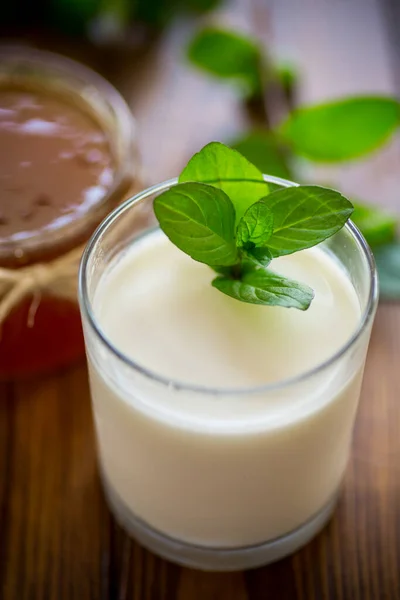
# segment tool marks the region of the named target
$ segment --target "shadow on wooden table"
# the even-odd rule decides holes
[[[354,598],[358,596],[340,596],[339,591],[341,586],[342,568],[339,562],[334,565],[332,548],[337,542],[339,519],[335,517],[322,534],[301,551],[289,558],[265,567],[244,572],[230,573],[218,573],[204,572],[180,567],[164,561],[127,539],[118,526],[113,526],[112,551],[114,560],[109,573],[111,577],[109,581],[108,598],[144,598],[172,600],[219,600],[223,599],[236,600],[258,599],[285,600],[321,598]]]

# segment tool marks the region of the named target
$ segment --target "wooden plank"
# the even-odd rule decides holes
[[[103,580],[101,571],[102,563],[108,560],[108,532],[109,517],[105,507],[98,483],[88,389],[86,368],[82,366],[67,373],[45,379],[20,383],[14,386],[14,397],[8,400],[8,407],[13,422],[11,448],[7,461],[9,484],[7,499],[7,535],[2,539],[4,600],[27,600],[32,598],[62,600],[74,598],[101,598]],[[4,418],[2,405],[1,422]]]

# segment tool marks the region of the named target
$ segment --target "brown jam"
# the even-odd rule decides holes
[[[99,125],[83,112],[59,98],[42,93],[0,88],[0,241],[18,244],[33,236],[53,230],[72,222],[83,215],[106,194],[114,179],[112,158],[108,140]]]
[[[0,267],[16,272],[36,264],[49,265],[53,261],[82,246],[103,217],[120,201],[128,196],[134,180],[125,172],[121,175],[121,153],[128,160],[133,157],[128,153],[132,146],[127,140],[127,150],[114,150],[118,129],[124,130],[124,123],[109,120],[105,126],[93,107],[86,105],[80,89],[71,94],[38,85],[8,83],[0,80]],[[0,325],[0,380],[51,370],[65,365],[83,356],[84,350],[81,322],[76,298],[41,289],[29,293],[16,303]],[[132,125],[129,121],[129,111],[114,89],[105,86],[104,103],[108,94],[117,96],[116,104],[126,120],[125,127],[130,134]],[[87,73],[87,69],[82,75],[85,86]],[[117,112],[112,108],[110,112],[114,119]]]

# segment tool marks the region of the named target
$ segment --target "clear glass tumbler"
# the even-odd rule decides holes
[[[100,468],[106,495],[112,512],[124,528],[147,548],[172,561],[206,570],[230,570],[251,568],[277,560],[293,552],[310,540],[326,523],[334,508],[348,459],[366,355],[378,297],[376,272],[372,255],[362,235],[351,222],[321,246],[342,266],[355,289],[361,308],[359,326],[348,342],[326,361],[292,379],[251,389],[211,389],[205,380],[202,387],[183,385],[152,372],[125,356],[104,334],[93,307],[93,300],[102,276],[117,257],[155,226],[151,203],[155,196],[178,182],[171,180],[144,191],[117,208],[99,227],[86,248],[80,268],[80,302],[89,368]],[[296,184],[272,177],[266,177],[267,182],[284,187]],[[246,427],[238,417],[241,410],[246,416]],[[248,427],[249,415],[255,427]],[[211,411],[213,415],[212,424],[207,417]],[[190,427],[194,415],[197,426]]]

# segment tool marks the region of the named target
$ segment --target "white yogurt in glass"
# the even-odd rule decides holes
[[[80,274],[80,298],[89,368],[100,467],[110,508],[124,527],[147,547],[174,561],[205,569],[242,569],[270,562],[291,553],[317,534],[332,512],[347,463],[369,337],[377,303],[377,284],[373,259],[360,233],[350,224],[321,246],[272,261],[271,269],[313,287],[316,297],[307,311],[245,304],[224,295],[210,285],[215,273],[207,266],[197,263],[173,246],[160,230],[149,230],[152,197],[175,184],[175,180],[148,189],[112,213],[90,241],[82,262]],[[294,185],[280,180],[280,185]]]
[[[180,392],[172,397],[157,390],[144,394],[123,377],[110,380],[98,365],[90,364],[91,382],[102,467],[109,484],[132,513],[162,533],[181,540],[210,547],[237,547],[255,544],[284,535],[311,518],[336,492],[346,465],[354,416],[360,389],[362,365],[346,379],[340,376],[341,364],[330,373],[285,392],[251,394],[225,399]],[[322,250],[315,248],[273,261],[274,270],[312,286],[316,296],[308,311],[245,304],[224,295],[209,285],[215,275],[209,267],[192,261],[160,232],[146,236],[131,247],[104,273],[94,299],[94,312],[103,332],[116,348],[140,365],[170,380],[212,388],[252,388],[294,377],[328,359],[352,336],[360,320],[360,305],[353,286],[339,265]]]

